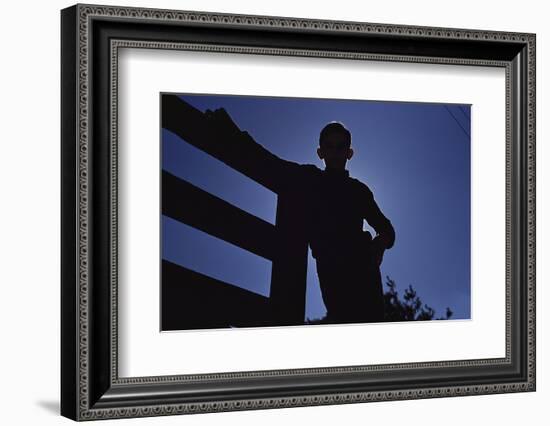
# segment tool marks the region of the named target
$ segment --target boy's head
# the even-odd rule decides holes
[[[321,131],[319,141],[319,148],[316,150],[320,159],[324,160],[326,167],[332,169],[345,169],[346,162],[353,157],[353,150],[351,147],[351,133],[339,122],[331,122],[324,127]]]

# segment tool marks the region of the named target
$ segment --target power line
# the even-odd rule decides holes
[[[460,111],[462,112],[465,117],[465,118],[469,120],[470,118],[467,114],[465,110],[466,109],[461,106],[459,106]]]
[[[459,122],[455,116],[447,106],[448,105],[444,105],[444,106],[447,111],[458,125],[467,137],[470,138],[470,137],[469,133],[465,130],[461,123]]]

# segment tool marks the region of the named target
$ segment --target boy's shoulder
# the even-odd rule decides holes
[[[303,174],[309,177],[317,177],[322,175],[322,171],[320,168],[313,164],[300,164],[300,169]]]
[[[366,193],[370,195],[372,194],[372,192],[368,185],[365,183],[356,178],[350,176],[349,178],[352,184],[358,191]]]
[[[319,173],[323,171],[317,166],[313,164],[300,164],[300,167],[304,169],[305,170],[317,173]]]

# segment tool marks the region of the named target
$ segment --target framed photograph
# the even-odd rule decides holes
[[[62,87],[62,341],[61,414],[73,420],[86,420],[515,392],[535,391],[535,34],[503,32],[89,5],[76,5],[61,11]]]

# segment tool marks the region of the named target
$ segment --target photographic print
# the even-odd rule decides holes
[[[386,101],[161,93],[161,331],[226,328],[393,322],[406,321],[470,319],[470,105]]]

